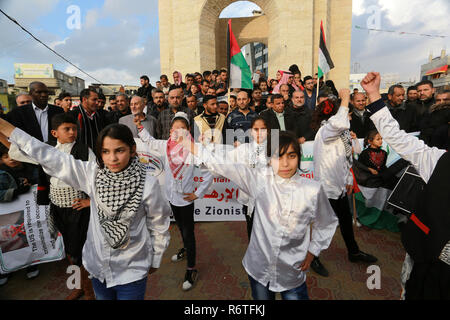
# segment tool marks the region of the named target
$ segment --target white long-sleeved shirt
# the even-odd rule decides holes
[[[172,173],[167,155],[167,140],[160,140],[154,139],[144,128],[138,135],[147,146],[150,151],[159,155],[161,159],[164,159],[165,177],[164,187],[167,200],[173,205],[179,207],[189,206],[192,202],[184,200],[185,193],[194,193],[199,199],[204,196],[213,182],[213,178],[211,174],[208,170],[201,170],[203,181],[199,185],[196,191],[194,192],[195,187],[194,182],[194,173],[195,165],[190,161],[193,157],[188,157],[186,160],[187,166],[187,170],[185,171],[181,180],[175,180]]]
[[[283,179],[274,173],[272,168],[253,169],[244,164],[234,163],[226,163],[204,148],[200,146],[198,158],[203,163],[213,172],[228,178],[250,197],[255,204],[255,212],[251,239],[243,260],[243,265],[247,273],[265,287],[268,283],[270,291],[281,292],[295,288],[303,284],[306,279],[306,274],[298,268],[306,258],[308,251],[317,256],[330,245],[337,226],[337,219],[320,183],[301,177],[298,173],[290,179]]]
[[[342,105],[337,113],[332,117],[320,128],[315,137],[313,154],[314,158],[314,179],[321,182],[324,189],[329,199],[339,199],[346,191],[346,185],[353,185],[353,178],[350,170],[351,166],[346,157],[346,153],[344,144],[339,136],[346,130],[350,129],[350,122],[348,116],[349,108]]]
[[[29,157],[23,152],[14,144],[12,144],[9,151],[9,156],[13,159],[17,161],[29,163],[37,165],[40,164],[35,161]],[[63,144],[57,141],[56,149],[67,154],[70,154],[75,143],[75,142]],[[67,188],[71,186],[54,177],[50,177],[50,183],[53,187],[58,188]],[[88,161],[95,161],[96,159],[95,155],[89,147]]]
[[[400,129],[398,122],[393,118],[389,110],[382,100],[380,100],[371,105],[376,112],[370,117],[380,134],[389,146],[393,149],[404,159],[408,161],[412,164],[424,181],[428,183],[439,160],[447,151],[436,148],[432,148],[428,146],[421,140],[411,135]],[[407,254],[403,265],[401,278],[403,287],[402,298],[405,298],[405,285],[410,276],[414,263],[413,259]]]
[[[244,164],[250,168],[264,168],[268,166],[270,159],[268,158],[266,149],[267,145],[267,141],[258,145],[254,139],[252,142],[242,144],[235,148],[233,146],[225,145],[215,145],[214,150],[216,158],[219,157],[223,157],[226,163],[239,163]],[[251,217],[254,208],[254,204],[249,196],[244,191],[240,190],[237,200],[240,204],[248,206],[248,213]],[[213,151],[211,149],[207,147],[209,151]]]
[[[162,255],[168,246],[170,238],[169,228],[171,210],[162,196],[160,187],[156,178],[147,173],[142,199],[136,213],[131,222],[129,231],[130,235],[130,240],[126,249],[114,249],[109,246],[102,233],[97,212],[97,200],[95,180],[99,167],[95,161],[84,162],[62,152],[51,146],[41,142],[16,127],[10,137],[10,141],[31,158],[40,164],[46,173],[61,180],[73,188],[84,192],[91,198],[90,218],[86,241],[83,250],[83,265],[92,276],[101,281],[105,281],[108,288],[129,283],[143,279],[147,276],[150,267],[156,268],[160,266]]]

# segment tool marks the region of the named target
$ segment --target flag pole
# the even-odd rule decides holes
[[[230,107],[230,97],[231,93],[230,88],[230,78],[231,72],[230,67],[231,61],[230,54],[231,48],[230,41],[230,37],[231,19],[228,20],[227,29],[227,77],[228,97],[228,104]],[[229,106],[229,110],[230,112],[230,108]]]

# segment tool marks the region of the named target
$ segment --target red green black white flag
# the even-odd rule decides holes
[[[323,27],[323,23],[321,20],[320,40],[319,55],[318,74],[318,78],[320,78],[334,68],[334,65],[330,55],[326,46],[325,35]]]
[[[228,60],[229,80],[229,88],[253,89],[252,76],[250,68],[245,59],[242,53],[235,37],[232,31],[231,24],[231,18],[228,22],[227,43]]]

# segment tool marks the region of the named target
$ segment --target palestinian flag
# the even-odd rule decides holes
[[[323,22],[321,21],[320,41],[319,54],[318,76],[319,79],[330,71],[330,70],[334,68],[334,65],[327,48],[326,46],[325,35],[323,27]]]
[[[231,18],[228,22],[227,41],[228,62],[229,78],[229,88],[253,89],[252,74],[250,68],[245,59],[240,49],[236,39],[232,31],[231,24]]]

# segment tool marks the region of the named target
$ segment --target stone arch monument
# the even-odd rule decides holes
[[[317,72],[320,21],[323,20],[327,39],[327,44],[336,68],[330,72],[329,78],[334,80],[337,88],[348,87],[350,70],[352,13],[352,0],[252,0],[264,11],[262,16],[246,18],[237,18],[232,20],[233,31],[241,47],[250,42],[262,42],[268,46],[269,76],[274,77],[278,69],[287,70],[291,64],[297,64],[302,72],[303,76],[311,75]],[[199,71],[218,69],[226,66],[226,24],[228,19],[219,19],[220,13],[235,0],[159,0],[159,20],[161,72],[171,77],[171,73],[176,70],[184,74]]]

